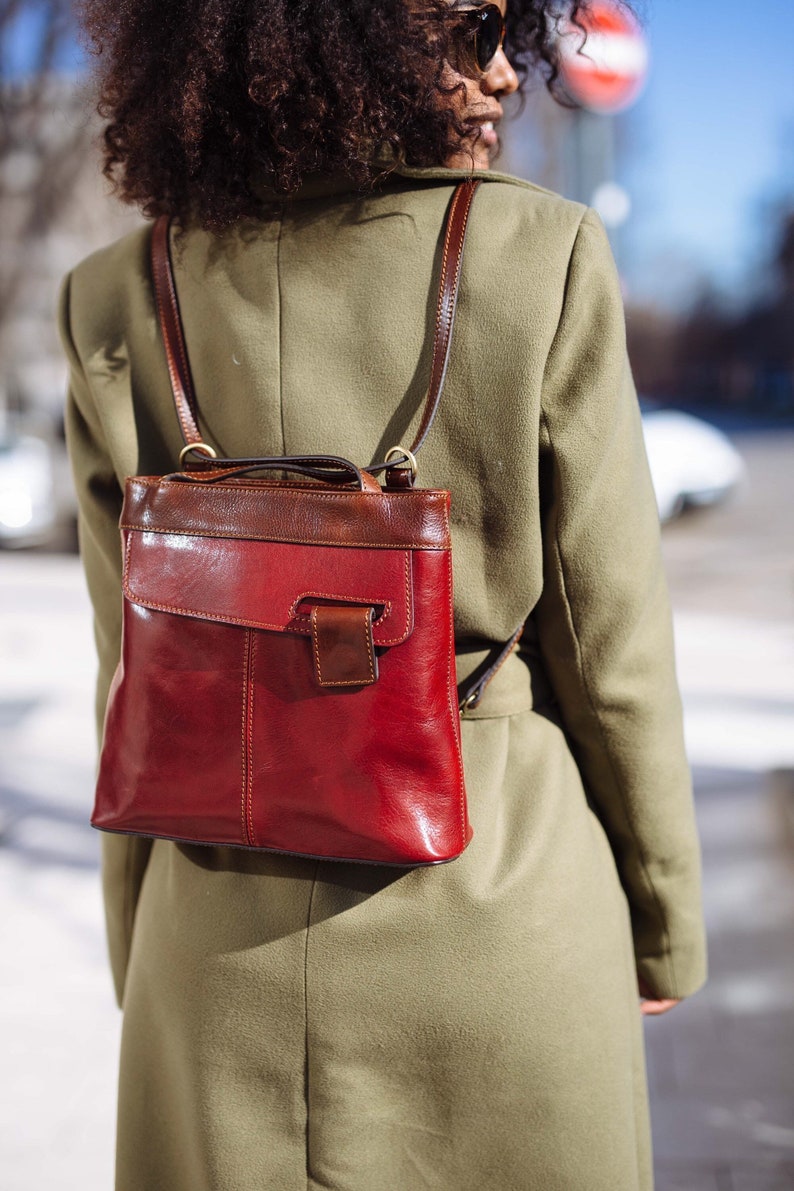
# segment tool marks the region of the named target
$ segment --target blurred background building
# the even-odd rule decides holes
[[[538,83],[503,131],[504,149],[497,166],[596,207],[609,229],[624,289],[630,354],[641,397],[674,606],[687,735],[703,841],[712,975],[706,991],[647,1028],[659,1191],[781,1191],[794,1188],[794,539],[794,76],[794,4],[789,0],[649,1],[638,6],[642,29],[608,0],[593,0],[587,46],[575,32],[566,43],[568,107],[560,107]],[[77,41],[70,0],[0,0],[0,891],[6,905],[0,979],[0,1040],[8,1083],[0,1092],[0,1185],[10,1191],[111,1186],[117,1024],[104,951],[96,835],[88,826],[94,760],[90,615],[74,544],[74,514],[61,430],[66,374],[53,318],[61,277],[77,260],[138,224],[140,216],[111,200],[100,170],[88,65]]]

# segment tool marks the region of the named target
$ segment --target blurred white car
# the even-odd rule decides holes
[[[646,448],[661,521],[666,523],[688,506],[704,506],[717,503],[733,491],[745,476],[745,466],[739,453],[723,433],[705,421],[679,411],[663,409],[643,409],[642,418]]]

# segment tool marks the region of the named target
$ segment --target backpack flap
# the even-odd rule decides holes
[[[377,681],[377,649],[403,644],[412,633],[414,613],[412,551],[405,540],[412,535],[383,524],[373,526],[373,544],[348,545],[339,529],[339,503],[319,503],[327,495],[356,496],[350,493],[317,493],[319,512],[309,527],[287,514],[294,505],[294,488],[239,485],[231,494],[216,485],[189,484],[200,489],[205,502],[216,504],[214,519],[206,507],[189,519],[174,505],[182,500],[184,486],[166,482],[147,487],[133,479],[129,484],[122,525],[124,540],[123,595],[134,604],[154,611],[272,632],[304,635],[312,640],[306,657],[320,687],[361,686]],[[256,536],[224,536],[224,519],[235,500],[257,504]],[[378,522],[379,506],[393,498],[374,494],[368,501]],[[268,532],[296,540],[269,540]],[[327,544],[331,535],[343,538],[339,545]]]

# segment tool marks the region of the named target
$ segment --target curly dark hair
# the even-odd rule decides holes
[[[263,215],[262,182],[281,196],[295,191],[312,174],[342,173],[363,188],[379,173],[372,164],[377,152],[414,165],[441,165],[471,131],[460,124],[451,104],[439,104],[444,61],[453,57],[455,28],[444,0],[421,0],[423,19],[416,19],[417,0],[82,0],[82,17],[91,47],[98,60],[99,112],[108,122],[104,135],[104,171],[124,201],[139,205],[147,215],[190,215],[208,229],[220,230],[239,219]],[[558,75],[556,24],[561,15],[576,21],[587,0],[509,0],[506,49],[523,86],[531,73],[540,73],[554,94]]]

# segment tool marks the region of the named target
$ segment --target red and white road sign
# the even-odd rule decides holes
[[[582,29],[570,24],[561,37],[561,76],[565,89],[577,104],[599,113],[614,113],[629,107],[641,92],[647,73],[649,57],[647,43],[640,27],[630,13],[610,0],[597,0],[577,19]]]

